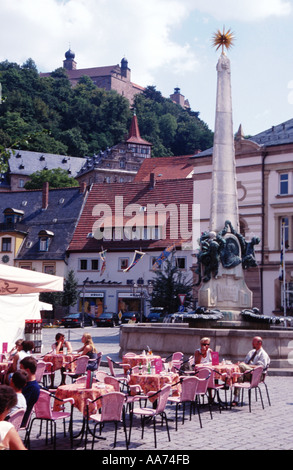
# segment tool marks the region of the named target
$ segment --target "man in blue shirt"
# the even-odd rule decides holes
[[[27,403],[27,408],[22,421],[21,427],[25,426],[30,415],[34,405],[37,401],[39,397],[40,391],[40,387],[37,381],[35,376],[37,367],[37,362],[35,358],[31,356],[26,356],[20,363],[20,369],[25,370],[28,375],[28,380],[22,391]]]

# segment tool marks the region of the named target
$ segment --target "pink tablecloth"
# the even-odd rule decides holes
[[[128,356],[124,355],[122,359],[122,363],[125,364],[129,364],[131,368],[141,365],[147,365],[149,361],[153,361],[156,359],[160,359],[160,356],[154,355],[150,355],[146,354],[144,355],[140,354],[142,355]]]
[[[93,383],[92,388],[86,388],[86,383],[74,383],[69,385],[63,385],[58,387],[55,394],[56,397],[61,399],[70,398],[74,398],[75,403],[74,405],[81,413],[86,414],[86,399],[90,399],[92,400],[111,392],[115,390],[112,385],[105,384],[99,383]],[[95,409],[101,407],[101,401],[98,400],[95,404],[89,406],[89,410],[91,414]],[[59,411],[62,403],[55,399],[54,406],[54,411]]]
[[[226,381],[227,385],[231,385],[231,384],[236,382],[239,375],[236,374],[241,374],[238,364],[219,363],[219,365],[205,364],[198,364],[195,366],[195,370],[198,368],[202,368],[207,367],[212,369],[220,373],[221,374],[227,374],[227,379]],[[216,374],[214,378],[219,380],[221,379],[220,375]]]
[[[67,364],[68,366],[67,370],[74,372],[76,367],[76,361],[72,362],[73,360],[80,356],[77,354],[71,353],[73,354],[48,354],[44,356],[43,361],[46,362],[51,362],[53,365],[53,372],[57,370],[59,370]]]
[[[131,374],[130,378],[129,385],[140,385],[142,389],[144,394],[153,391],[155,392],[161,389],[164,385],[169,384],[175,385],[171,388],[173,396],[177,396],[180,394],[181,386],[179,382],[179,375],[175,373],[169,372],[171,373],[163,372],[159,374]]]

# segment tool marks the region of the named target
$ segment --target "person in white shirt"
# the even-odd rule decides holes
[[[12,387],[5,385],[0,385],[0,449],[19,450],[27,450],[24,445],[18,433],[12,423],[4,420],[10,412],[11,408],[16,405],[17,399],[16,394]]]
[[[10,381],[10,385],[14,390],[16,392],[17,398],[17,403],[11,410],[9,414],[10,415],[14,412],[21,408],[25,410],[26,412],[27,405],[26,400],[23,394],[22,395],[22,390],[26,384],[28,380],[28,375],[26,371],[22,370],[17,370],[12,376]]]
[[[270,362],[270,358],[266,352],[262,347],[263,341],[261,337],[256,336],[255,338],[254,336],[252,343],[253,349],[249,351],[246,357],[245,358],[244,363],[252,368],[253,368],[260,365],[265,369],[269,366]],[[247,368],[244,369],[247,370]]]
[[[252,341],[252,345],[253,349],[249,351],[244,360],[245,361],[238,364],[241,372],[246,374],[238,378],[238,382],[250,382],[251,378],[251,374],[249,372],[253,370],[255,367],[262,366],[264,370],[268,368],[270,364],[270,360],[269,356],[263,348],[263,339],[259,336],[255,336]],[[239,395],[240,389],[235,389],[233,403],[232,401],[232,406],[236,406],[239,400]]]
[[[206,337],[200,339],[200,348],[195,351],[194,356],[194,365],[198,364],[211,363],[212,361],[211,353],[213,352],[211,348],[210,347],[210,338]]]

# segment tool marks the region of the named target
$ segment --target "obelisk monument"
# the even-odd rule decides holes
[[[217,64],[217,90],[213,156],[212,184],[210,222],[209,231],[205,233],[201,240],[200,266],[203,283],[198,293],[200,306],[210,309],[217,309],[231,312],[235,319],[243,309],[252,307],[252,293],[245,284],[242,264],[246,243],[239,233],[239,224],[236,169],[233,125],[231,79],[231,67],[230,60],[226,55],[224,49],[229,49],[233,41],[233,36],[229,29],[227,33],[218,31],[214,38],[214,45],[222,48],[222,52]]]

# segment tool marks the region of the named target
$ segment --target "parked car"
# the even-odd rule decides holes
[[[82,313],[73,313],[67,315],[60,320],[60,325],[66,327],[66,328],[81,327],[82,325]],[[91,317],[85,313],[84,316],[84,326],[93,326],[95,322],[95,320]]]
[[[151,310],[149,314],[145,319],[146,322],[163,322],[165,317],[165,315],[164,308],[151,308]]]
[[[117,313],[111,312],[104,312],[96,318],[96,322],[97,326],[116,326],[118,323],[118,317]]]
[[[140,318],[140,313],[138,312],[131,311],[129,312],[124,312],[122,315],[122,323],[128,323],[135,315],[136,321],[137,322],[138,322]]]

